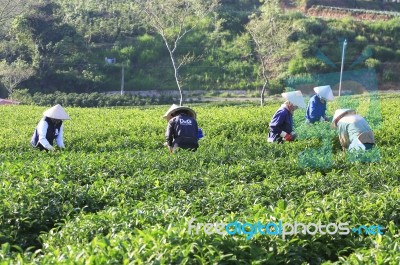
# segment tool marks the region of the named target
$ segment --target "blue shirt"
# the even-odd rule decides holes
[[[322,102],[318,95],[313,95],[315,96],[311,97],[307,108],[306,114],[306,118],[310,123],[314,123],[318,121],[320,121],[321,117],[325,117],[326,107],[326,102]]]
[[[198,131],[197,138],[200,139],[204,137],[203,132],[201,128],[198,128]]]
[[[283,131],[290,134],[293,130],[293,119],[292,115],[288,109],[285,106],[281,106],[276,112],[273,116],[269,125],[270,131],[268,137],[270,142],[271,141],[276,141],[282,132]]]

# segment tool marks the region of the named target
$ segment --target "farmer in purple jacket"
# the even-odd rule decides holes
[[[293,130],[293,115],[294,111],[298,108],[304,108],[306,107],[303,96],[301,91],[291,91],[293,92],[282,93],[282,97],[286,100],[276,112],[273,116],[271,121],[269,125],[269,129],[268,142],[273,143],[271,142],[283,143],[283,141],[292,141],[297,137]]]

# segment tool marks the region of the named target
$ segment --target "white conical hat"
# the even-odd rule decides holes
[[[55,119],[62,120],[69,120],[70,118],[69,116],[64,109],[59,103],[51,108],[46,110],[43,114],[44,116]]]
[[[173,104],[166,112],[163,117],[164,118],[169,121],[172,117],[172,114],[175,112],[179,110],[187,110],[192,117],[195,118],[196,118],[196,113],[191,108],[183,106],[179,106],[175,104]]]
[[[314,87],[314,91],[322,98],[328,101],[332,101],[334,98],[332,90],[330,86],[328,85],[324,86],[322,86]]]
[[[299,90],[295,91],[294,91],[283,93],[282,92],[282,97],[294,105],[300,108],[306,108],[306,104],[305,103],[304,98],[301,91]]]
[[[347,114],[350,113],[355,113],[355,110],[349,109],[339,109],[335,111],[332,121],[332,127],[337,127],[337,122]]]

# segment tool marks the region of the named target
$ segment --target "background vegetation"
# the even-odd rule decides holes
[[[36,2],[25,12],[15,18],[7,29],[1,32],[0,57],[10,64],[19,59],[27,62],[36,70],[36,74],[18,86],[33,92],[51,93],[55,91],[81,93],[113,91],[121,90],[121,70],[124,66],[125,87],[126,91],[156,89],[160,90],[177,89],[168,52],[159,36],[146,31],[129,1],[96,1],[44,0]],[[291,58],[276,64],[276,73],[268,89],[274,93],[284,90],[286,80],[290,77],[339,71],[341,59],[341,44],[345,38],[348,43],[344,64],[347,71],[368,68],[376,70],[380,86],[396,84],[400,81],[396,72],[399,68],[400,52],[400,19],[397,12],[399,4],[393,3],[389,4],[378,1],[279,1],[284,13],[280,18],[292,20],[295,30],[288,38]],[[252,18],[257,19],[253,14],[258,14],[263,3],[257,0],[221,0],[215,15],[202,23],[182,40],[177,55],[192,53],[198,60],[181,68],[181,77],[183,81],[183,90],[198,90],[242,89],[258,91],[264,83],[255,50],[255,46],[245,28]],[[354,8],[361,9],[367,12],[385,12],[389,15],[378,19],[366,16],[362,22],[352,15]],[[328,4],[347,8],[348,15],[335,18],[338,10],[325,8],[324,13],[314,11]],[[106,63],[106,58],[115,58],[115,63],[110,64]],[[331,63],[317,56],[322,53]],[[5,88],[1,94],[6,95]]]

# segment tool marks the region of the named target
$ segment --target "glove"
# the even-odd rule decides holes
[[[280,135],[283,139],[285,141],[292,141],[294,140],[291,134],[287,133],[283,131],[282,132]]]
[[[50,146],[46,149],[49,151],[55,151],[55,148],[52,146]]]
[[[290,134],[286,134],[286,135],[283,139],[283,140],[288,141],[293,141],[294,140]]]

